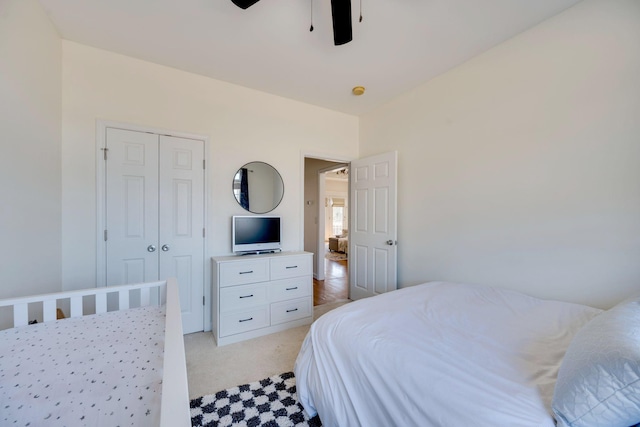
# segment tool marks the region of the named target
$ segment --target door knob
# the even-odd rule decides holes
[[[385,242],[387,243],[385,244],[392,246],[395,244],[397,244],[397,240],[395,243],[394,240],[389,240]]]
[[[154,252],[156,250],[156,246],[152,245],[150,245],[147,247],[147,251],[150,252]]]
[[[161,247],[162,251],[166,252],[169,251],[170,247],[169,246],[165,244],[166,245],[164,245]]]

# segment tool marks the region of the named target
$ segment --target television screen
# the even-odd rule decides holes
[[[281,249],[281,222],[280,217],[272,216],[234,216],[232,220],[232,250],[234,253],[261,252],[271,252]]]

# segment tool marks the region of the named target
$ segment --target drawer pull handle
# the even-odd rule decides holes
[[[296,287],[286,288],[286,291],[294,290],[298,289],[297,285]]]
[[[294,308],[296,309],[291,309],[285,311],[288,313],[298,311],[298,308]]]
[[[239,274],[250,274],[254,272],[255,271],[251,270],[249,271],[239,272]]]
[[[286,269],[293,269],[299,267],[296,265],[294,266],[286,266]]]
[[[249,321],[253,320],[253,317],[246,319],[240,319],[239,321],[240,323]]]
[[[251,295],[239,296],[240,299],[253,297],[254,296],[252,293]]]

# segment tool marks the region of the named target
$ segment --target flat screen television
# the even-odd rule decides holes
[[[277,216],[232,216],[232,251],[239,254],[275,252],[281,250],[281,218]]]

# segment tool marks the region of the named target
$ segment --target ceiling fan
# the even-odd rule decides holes
[[[351,0],[331,0],[334,42],[336,46],[344,44],[352,41],[352,27],[351,4]],[[246,9],[258,2],[260,0],[231,0],[234,4],[243,9]]]

